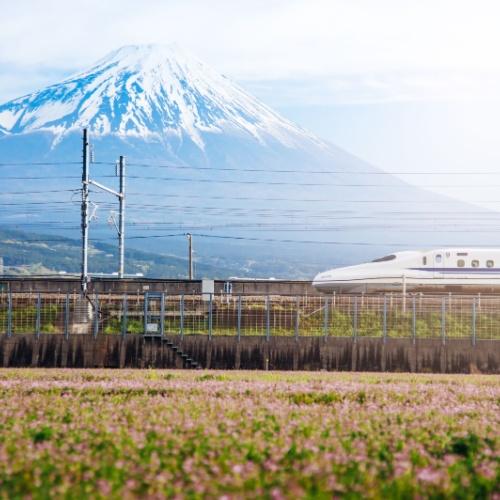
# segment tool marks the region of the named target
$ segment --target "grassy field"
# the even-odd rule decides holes
[[[131,498],[135,497],[220,498],[274,498],[500,498],[499,482],[500,378],[493,376],[445,376],[437,375],[174,371],[152,370],[54,370],[0,369],[0,497],[5,498]]]

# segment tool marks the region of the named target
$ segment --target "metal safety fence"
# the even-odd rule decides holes
[[[269,338],[273,336],[364,337],[399,338],[438,338],[445,342],[449,338],[470,338],[473,343],[480,339],[500,339],[500,296],[462,295],[366,295],[290,296],[286,295],[256,296],[223,294],[169,295],[163,293],[90,295],[86,297],[75,294],[39,293],[6,293],[0,293],[0,334],[11,335],[26,333],[38,335],[45,334],[61,334],[66,336],[79,334],[106,335],[127,335],[132,334],[154,336],[177,334],[181,336],[197,334],[209,335],[262,336]]]

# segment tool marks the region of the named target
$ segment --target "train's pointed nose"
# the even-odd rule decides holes
[[[317,274],[313,281],[313,286],[317,289],[321,291],[327,292],[336,290],[341,291],[347,291],[359,287],[361,275],[363,271],[359,266],[349,266],[347,267],[338,268]]]
[[[312,283],[314,287],[319,287],[327,281],[329,280],[329,272],[321,272],[323,273],[318,273],[314,278]]]
[[[316,275],[313,281],[313,286],[319,289],[325,289],[330,288],[332,283],[341,283],[352,278],[351,274],[347,272],[347,274],[343,268],[338,270],[332,270],[320,273]]]

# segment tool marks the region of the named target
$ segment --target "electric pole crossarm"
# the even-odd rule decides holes
[[[118,197],[118,198],[122,198],[123,197],[123,193],[120,193],[109,188],[103,185],[98,182],[93,180],[89,180],[88,183],[89,184],[94,186],[102,190],[112,194]]]

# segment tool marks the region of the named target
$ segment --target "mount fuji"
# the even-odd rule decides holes
[[[327,145],[309,133],[280,116],[229,80],[174,44],[168,45],[125,46],[109,54],[88,70],[34,93],[0,105],[0,131],[5,135],[45,132],[51,134],[51,147],[45,154],[49,154],[67,137],[87,126],[97,139],[110,136],[125,140],[138,140],[163,147],[162,158],[167,155],[184,162],[186,151],[197,149],[199,159],[209,163],[212,159],[211,145],[219,139],[228,137],[263,148],[281,147],[298,150],[311,146],[321,149],[328,149]]]
[[[78,235],[78,200],[71,191],[80,188],[81,129],[89,128],[96,162],[91,165],[92,176],[111,183],[118,154],[127,156],[127,233],[137,247],[179,253],[185,248],[182,238],[161,239],[171,231],[203,233],[205,239],[198,247],[198,258],[225,259],[241,262],[242,275],[280,272],[298,276],[308,276],[328,263],[347,262],[391,248],[391,240],[407,246],[435,244],[437,233],[424,235],[405,231],[410,213],[421,219],[423,210],[434,217],[433,204],[446,202],[463,209],[462,205],[410,185],[383,172],[288,121],[231,81],[175,45],[125,46],[107,55],[92,67],[54,85],[0,105],[0,163],[6,164],[0,175],[9,191],[38,192],[43,204],[36,209],[24,207],[1,211],[0,224],[25,229],[30,223],[37,232]],[[112,207],[110,199],[97,192],[92,195],[100,214]],[[95,220],[93,234],[112,236],[105,220]],[[32,182],[36,189],[25,187]]]

